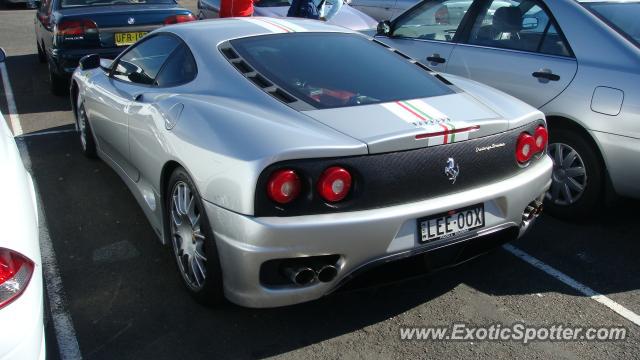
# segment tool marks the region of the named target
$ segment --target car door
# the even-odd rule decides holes
[[[379,21],[385,20],[389,20],[395,12],[396,5],[397,1],[402,1],[400,0],[352,0],[349,5],[361,11],[375,19]]]
[[[88,116],[101,150],[134,181],[138,180],[139,174],[137,168],[130,162],[129,137],[129,127],[132,120],[132,114],[138,113],[151,93],[156,92],[155,79],[162,66],[171,53],[180,45],[179,41],[175,36],[167,34],[158,34],[144,39],[130,47],[127,51],[114,61],[109,76],[97,78],[92,87],[96,93],[91,99],[94,103],[89,106]]]
[[[166,151],[167,144],[163,143],[163,137],[158,135],[158,129],[172,129],[180,117],[184,106],[177,97],[168,95],[180,93],[180,88],[188,85],[197,76],[197,69],[195,60],[187,45],[180,40],[181,44],[173,51],[164,64],[155,79],[153,91],[144,92],[136,102],[129,107],[128,111],[130,115],[129,128],[129,137],[130,159],[132,166],[136,168],[141,175],[141,182],[146,179],[149,184],[157,181],[157,170],[162,168],[164,159],[159,155]]]
[[[377,37],[384,43],[403,52],[437,71],[445,71],[449,57],[456,43],[458,34],[462,32],[465,17],[471,8],[473,2],[469,0],[425,0],[401,15],[391,24],[391,31],[388,37]]]
[[[460,42],[452,53],[446,72],[470,78],[501,90],[539,108],[560,94],[571,82],[577,70],[577,64],[570,47],[557,24],[542,2],[538,0],[485,0],[481,8],[471,20],[472,26],[468,28],[468,33],[461,36]]]

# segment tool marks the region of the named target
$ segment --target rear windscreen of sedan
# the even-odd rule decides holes
[[[606,22],[615,30],[640,47],[640,2],[588,2],[582,3],[582,5],[589,9]]]
[[[230,42],[233,47],[256,71],[287,92],[317,108],[331,108],[371,104],[445,95],[453,93],[450,88],[420,67],[386,48],[360,35],[335,33],[297,33],[259,36],[239,39]]]
[[[62,8],[78,7],[95,6],[123,5],[153,4],[173,4],[177,3],[173,0],[62,0],[60,4]]]

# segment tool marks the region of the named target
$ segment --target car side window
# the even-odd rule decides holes
[[[112,76],[117,79],[123,81],[146,85],[153,85],[155,81],[156,76],[169,56],[181,43],[177,38],[169,35],[156,35],[135,45],[126,52],[118,61],[114,68]]]
[[[173,52],[160,71],[155,81],[157,86],[164,87],[174,86],[184,84],[194,79],[197,73],[196,64],[191,52],[185,44],[182,44]]]
[[[569,47],[557,31],[557,27],[553,22],[547,12],[532,0],[493,0],[482,9],[475,21],[468,40],[469,44],[517,50],[563,56],[570,56]]]
[[[435,0],[431,1],[427,1],[396,20],[392,36],[396,37],[445,41],[452,41],[454,36],[458,30],[464,16],[472,5],[473,1],[447,0]]]

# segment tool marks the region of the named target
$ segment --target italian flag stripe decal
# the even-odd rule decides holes
[[[280,24],[275,22],[260,18],[256,20],[262,21],[269,24],[281,29],[285,32],[296,32],[293,29],[281,23]]]
[[[397,103],[401,105],[402,107],[403,103],[405,106],[410,107],[410,108],[424,117],[423,120],[425,120],[424,118],[428,119],[429,120],[435,120],[431,116],[417,108],[417,107],[413,105],[407,101],[402,101]]]
[[[427,140],[427,146],[432,146],[452,143],[458,141],[463,141],[469,139],[469,134],[474,131],[478,130],[479,126],[466,123],[467,122],[454,122],[446,115],[422,100],[402,100],[380,105],[405,122],[417,128],[426,130],[425,132],[415,136],[416,140]]]
[[[301,32],[305,32],[306,29],[293,23],[289,22],[285,20],[273,18],[255,17],[248,17],[246,18],[240,18],[241,20],[249,22],[253,24],[261,27],[267,30],[272,33],[282,33]]]

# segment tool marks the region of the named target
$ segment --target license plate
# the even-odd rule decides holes
[[[418,219],[418,229],[420,236],[420,242],[425,243],[443,239],[451,238],[485,226],[484,204],[479,204],[468,207],[451,211],[433,216]]]
[[[147,34],[147,32],[125,32],[123,33],[115,33],[115,43],[117,46],[121,46],[130,45],[134,43]]]

